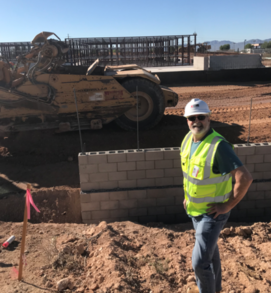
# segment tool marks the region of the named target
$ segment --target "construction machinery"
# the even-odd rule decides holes
[[[35,37],[32,42],[32,48],[29,52],[17,56],[17,62],[13,64],[1,57],[0,64],[0,132],[14,132],[27,130],[56,128],[58,132],[71,131],[79,128],[77,114],[79,115],[79,121],[81,129],[100,129],[103,125],[115,120],[118,125],[127,130],[133,130],[137,128],[144,130],[154,127],[161,119],[166,107],[175,107],[178,101],[178,95],[170,89],[159,85],[160,81],[157,75],[153,75],[148,71],[134,64],[115,66],[98,66],[98,59],[87,68],[82,66],[70,66],[65,63],[65,56],[69,49],[66,43],[62,42],[57,35],[51,32],[42,32]],[[56,38],[48,39],[53,34]]]

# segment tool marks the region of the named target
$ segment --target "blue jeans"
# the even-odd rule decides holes
[[[194,217],[190,216],[192,219],[193,225],[196,232],[195,235],[196,239],[195,244],[192,255],[192,265],[195,273],[197,285],[200,293],[213,293],[221,291],[221,267],[219,251],[217,243],[220,232],[222,230],[230,215],[230,211],[229,213],[219,215],[217,218],[213,218],[215,214],[210,215],[204,214],[200,216]]]

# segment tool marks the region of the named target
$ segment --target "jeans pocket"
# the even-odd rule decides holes
[[[220,214],[216,219],[218,221],[225,221],[229,218],[230,214],[230,210],[229,212],[224,214]]]

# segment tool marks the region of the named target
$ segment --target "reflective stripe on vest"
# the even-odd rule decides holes
[[[187,175],[187,173],[183,172],[183,177],[187,179],[187,180],[193,184],[198,185],[203,185],[216,184],[224,182],[229,180],[231,176],[231,174],[226,174],[226,175],[214,178],[208,178],[203,180],[199,180],[195,178],[193,178]]]
[[[197,198],[190,196],[188,192],[186,192],[187,196],[191,202],[196,203],[203,203],[208,202],[212,203],[215,202],[217,203],[222,202],[229,198],[231,196],[232,192],[232,191],[224,195],[220,196],[211,197]]]

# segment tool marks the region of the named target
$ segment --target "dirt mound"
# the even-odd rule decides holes
[[[145,226],[129,222],[117,222],[110,224],[102,221],[98,226],[78,224],[29,224],[26,252],[26,260],[27,264],[24,269],[24,282],[18,282],[12,268],[18,266],[20,240],[13,242],[8,249],[2,249],[0,255],[0,272],[2,277],[0,283],[3,292],[7,293],[56,291],[71,292],[93,292],[102,293],[133,292],[148,293],[169,292],[194,293],[195,280],[191,264],[191,258],[194,241],[194,230],[190,230],[192,224],[166,225],[159,223],[151,223]],[[222,261],[223,293],[229,292],[233,293],[271,292],[271,253],[270,249],[271,233],[271,223],[256,223],[251,226],[239,226],[229,223],[222,232],[218,242]],[[16,239],[20,239],[22,224],[0,222],[1,233],[0,239],[2,243],[8,235],[14,234]]]

